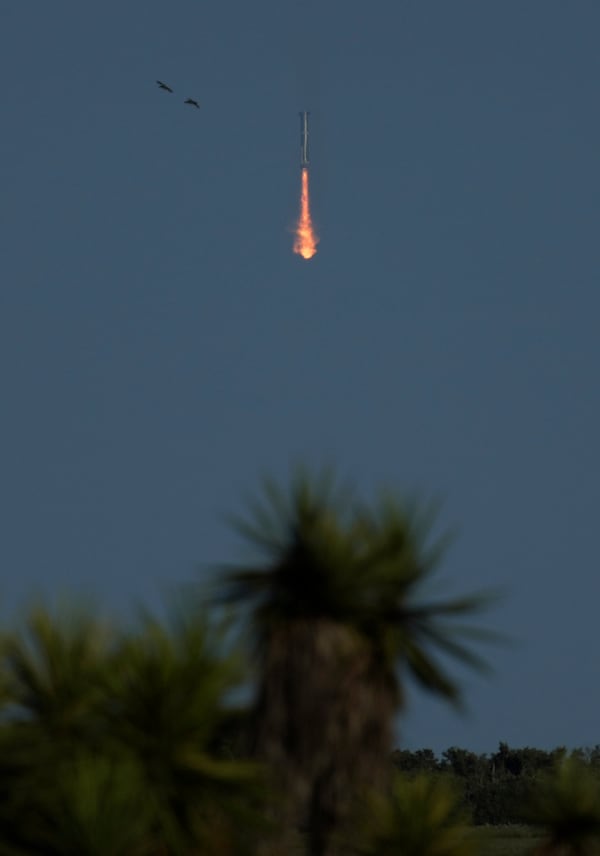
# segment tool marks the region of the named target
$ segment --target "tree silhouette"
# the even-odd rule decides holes
[[[0,728],[0,853],[55,854],[153,856],[179,853],[246,854],[253,852],[255,809],[260,799],[257,765],[224,757],[216,751],[221,723],[229,717],[225,697],[239,683],[239,664],[226,652],[221,630],[195,609],[164,623],[146,615],[138,627],[125,633],[109,630],[89,613],[63,611],[56,616],[38,607],[29,614],[24,630],[6,634],[2,649],[2,672],[8,692],[4,723]]]
[[[404,679],[408,674],[424,687],[457,704],[460,699],[459,687],[434,656],[435,649],[473,667],[484,665],[463,639],[465,627],[452,628],[452,621],[483,606],[481,596],[442,601],[422,601],[422,590],[443,555],[446,540],[430,538],[434,520],[430,512],[385,493],[373,506],[357,503],[327,475],[313,478],[300,474],[293,481],[289,493],[266,481],[263,495],[251,505],[249,514],[233,523],[258,554],[252,564],[226,569],[219,581],[219,600],[246,607],[256,646],[259,682],[255,714],[255,750],[275,772],[278,787],[288,797],[278,817],[280,829],[304,828],[312,856],[329,856],[339,851],[335,840],[350,811],[353,797],[369,787],[383,788],[388,778],[394,714],[404,704]]]

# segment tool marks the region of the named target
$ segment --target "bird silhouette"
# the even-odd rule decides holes
[[[166,84],[162,82],[158,79],[156,82],[160,88],[170,93],[173,93],[173,89]]]
[[[185,104],[187,104],[191,105],[199,109],[200,105],[199,104],[196,100],[189,98],[184,101]]]

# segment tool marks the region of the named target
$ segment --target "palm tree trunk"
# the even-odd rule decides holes
[[[278,794],[283,795],[274,812],[280,851],[287,853],[297,829],[306,833],[310,856],[337,856],[345,850],[339,839],[355,797],[362,791],[372,787],[383,787],[387,779],[391,746],[391,726],[395,703],[394,685],[384,676],[365,639],[347,626],[323,619],[293,621],[278,627],[269,640],[265,653],[263,680],[257,705],[256,753],[271,769]]]

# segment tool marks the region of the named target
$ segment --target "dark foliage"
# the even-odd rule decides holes
[[[524,808],[534,800],[542,781],[554,771],[559,763],[569,754],[564,746],[548,751],[530,747],[512,748],[500,741],[498,750],[491,754],[478,754],[456,747],[450,747],[438,758],[430,748],[413,751],[397,749],[391,757],[395,768],[409,775],[426,773],[450,778],[459,786],[465,808],[469,811],[476,825],[500,825],[521,823],[530,819]],[[569,756],[580,762],[590,774],[600,780],[600,744],[592,748],[574,749]]]

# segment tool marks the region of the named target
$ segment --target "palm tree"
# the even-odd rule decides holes
[[[420,774],[413,779],[396,773],[388,795],[374,794],[367,802],[367,809],[360,815],[361,824],[357,825],[353,845],[354,851],[360,856],[396,856],[401,853],[405,856],[473,856],[477,849],[476,837],[461,806],[460,796],[448,780],[439,776]]]
[[[576,758],[571,757],[562,761],[553,773],[538,781],[527,813],[529,821],[546,829],[546,840],[538,850],[539,856],[589,856],[600,853],[600,782],[587,766]]]
[[[97,619],[90,610],[77,608],[64,604],[53,614],[46,608],[40,605],[31,609],[26,618],[24,631],[5,634],[0,652],[3,680],[8,698],[8,720],[27,728],[29,739],[35,730],[41,738],[55,741],[65,739],[72,740],[85,734],[97,723],[95,715],[103,692],[103,681],[108,669],[115,638],[113,630],[107,622]]]
[[[223,758],[217,749],[221,726],[228,719],[227,696],[240,680],[237,662],[225,652],[223,635],[194,610],[167,624],[145,615],[140,628],[127,633],[107,632],[104,625],[87,613],[64,611],[57,616],[40,607],[30,613],[24,631],[6,635],[2,652],[2,673],[10,694],[0,734],[0,853],[79,854],[83,856],[105,853],[158,856],[174,853],[246,854],[252,846],[254,807],[260,800],[256,764]]]
[[[239,682],[239,664],[234,656],[226,653],[223,633],[194,611],[180,612],[167,626],[150,616],[143,617],[141,629],[124,638],[115,658],[108,698],[107,718],[110,734],[119,746],[126,749],[138,768],[143,791],[153,810],[154,840],[163,843],[165,853],[243,853],[252,845],[252,803],[259,799],[258,770],[254,763],[220,756],[215,747],[221,727],[228,715],[227,698]]]
[[[29,797],[29,816],[20,817],[21,825],[28,820],[28,827],[25,831],[26,853],[38,853],[47,856],[103,856],[108,853],[118,856],[154,856],[157,852],[152,826],[152,809],[145,793],[138,768],[130,759],[114,754],[81,751],[77,756],[57,760],[52,770],[52,779],[43,791],[38,787]]]
[[[286,834],[295,827],[304,827],[311,856],[329,856],[338,852],[335,837],[349,811],[353,796],[368,786],[383,787],[388,777],[394,715],[404,702],[403,683],[406,671],[426,688],[456,703],[460,700],[459,688],[432,655],[434,649],[471,665],[482,666],[480,660],[446,621],[471,612],[482,604],[482,597],[471,597],[441,602],[419,602],[418,595],[442,556],[445,541],[431,541],[432,516],[387,494],[371,507],[357,503],[328,476],[313,479],[298,474],[288,492],[267,481],[264,496],[252,504],[249,516],[233,523],[259,555],[250,565],[227,569],[217,584],[220,601],[245,606],[256,646],[259,679],[255,713],[255,752],[274,769],[278,789],[288,797],[279,808],[280,852],[287,850]]]
[[[61,779],[61,771],[85,750],[101,750],[105,732],[100,711],[103,698],[103,687],[112,654],[113,633],[106,623],[94,617],[90,611],[64,605],[53,614],[43,606],[33,607],[26,616],[24,629],[4,634],[0,651],[0,669],[7,696],[0,734],[0,853],[37,853],[52,852],[45,817],[56,814],[50,810]]]

